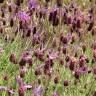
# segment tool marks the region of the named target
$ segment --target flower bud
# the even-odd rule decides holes
[[[92,30],[94,24],[95,23],[91,22],[88,27],[87,30],[90,31]]]
[[[20,96],[24,96],[25,93],[24,90],[25,92],[24,88],[20,87],[19,87],[18,91],[18,95]]]
[[[74,76],[77,80],[78,79],[80,78],[80,71],[76,70],[78,71],[75,71]]]
[[[57,84],[59,81],[58,77],[55,77],[54,79],[54,83]]]
[[[69,81],[68,80],[64,80],[64,83],[63,83],[66,88],[69,84]]]
[[[10,26],[13,27],[14,23],[13,18],[11,18],[10,22]]]
[[[26,36],[26,37],[30,37],[31,35],[31,29],[28,29]]]
[[[22,58],[19,63],[20,66],[25,66],[26,62],[27,61],[23,58]]]
[[[57,6],[60,7],[61,7],[63,2],[61,1],[63,0],[56,0]]]
[[[11,53],[10,57],[9,58],[10,62],[15,63],[13,64],[17,64],[17,61],[15,53]]]

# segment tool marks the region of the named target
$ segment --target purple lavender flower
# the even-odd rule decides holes
[[[32,10],[36,8],[37,7],[37,3],[36,0],[29,0],[28,7],[29,10]]]
[[[39,12],[39,18],[41,18],[45,19],[46,13],[47,15],[48,9],[46,8],[41,8]]]
[[[34,96],[43,96],[43,90],[41,86],[40,85],[34,89]]]
[[[32,43],[34,47],[35,44],[39,44],[41,42],[41,38],[40,35],[35,34],[32,39]]]
[[[57,26],[59,23],[59,19],[57,15],[58,12],[58,8],[57,7],[53,7],[51,11],[49,16],[49,20],[52,24],[53,26]]]
[[[33,62],[29,62],[32,61],[32,60],[30,52],[26,51],[23,53],[22,52],[21,60],[19,62],[20,66],[25,66],[27,62],[28,64]]]
[[[7,89],[8,95],[9,96],[13,96],[11,95],[15,94],[15,91],[10,88],[11,89]]]
[[[32,85],[28,84],[26,84],[24,85],[25,89],[28,89],[26,90],[31,89],[32,89]]]
[[[52,60],[57,59],[59,57],[59,53],[57,52],[52,52],[48,54],[49,59]]]
[[[88,61],[88,59],[85,55],[81,55],[79,59],[79,66],[81,67],[85,65]]]
[[[56,91],[54,91],[53,96],[59,96],[58,92]]]
[[[34,53],[37,58],[42,61],[44,60],[43,56],[44,58],[44,54],[45,48],[43,49],[37,49]]]
[[[5,91],[6,93],[7,91],[9,95],[7,96],[11,96],[15,93],[14,90],[9,88],[5,86],[0,86],[0,92]]]
[[[16,77],[16,82],[17,82],[19,86],[23,85],[23,81],[21,77],[19,76]]]
[[[22,54],[22,58],[24,58],[27,62],[30,58],[31,60],[31,56],[30,52],[27,51]]]
[[[0,91],[6,91],[7,89],[8,88],[4,86],[0,86]]]
[[[27,68],[26,67],[22,67],[21,69],[20,67],[20,76],[22,79],[25,75],[27,71]]]
[[[80,73],[84,74],[88,72],[88,68],[84,66],[79,69]]]
[[[19,86],[18,91],[19,96],[24,96],[26,90],[31,89],[33,87],[29,84],[25,84],[20,76],[16,77],[16,82],[17,82]]]
[[[9,58],[10,62],[14,63],[15,65],[17,62],[16,55],[13,51],[13,53],[11,53]]]
[[[19,19],[23,22],[28,22],[30,20],[30,16],[25,12],[24,11],[20,11],[20,13],[19,11],[17,15]]]
[[[72,38],[72,35],[73,34],[69,33],[67,35],[67,39],[69,42]]]
[[[21,85],[18,89],[18,95],[20,96],[24,96],[25,94],[25,88],[22,86]]]
[[[81,74],[82,73],[78,70],[76,70],[74,74],[74,77],[77,79],[79,79]]]

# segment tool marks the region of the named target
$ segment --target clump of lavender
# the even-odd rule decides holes
[[[20,60],[19,63],[20,66],[26,66],[24,65],[29,64],[29,66],[32,66],[32,58],[30,52],[26,51],[24,53],[23,52]]]
[[[35,0],[29,0],[28,4],[28,8],[30,11],[35,10],[36,7],[39,7],[37,5],[37,1]]]
[[[21,11],[18,13],[18,19],[19,17],[20,21],[24,22],[28,22],[30,20],[30,16],[25,12]]]
[[[96,79],[96,65],[95,67],[96,59],[96,44],[95,40],[96,34],[95,29],[95,9],[95,5],[93,1],[85,1],[81,2],[73,0],[69,1],[61,0],[19,0],[11,1],[13,0],[1,0],[0,3],[0,44],[4,44],[4,51],[0,50],[0,62],[1,66],[0,73],[1,76],[6,69],[7,74],[4,73],[4,75],[0,81],[1,86],[0,87],[0,95],[2,94],[10,96],[16,95],[21,96],[29,95],[40,96],[46,96],[44,95],[53,96],[71,95],[73,96],[75,91],[78,95],[84,89],[84,94],[81,95],[87,94],[95,96],[95,85],[93,81]],[[15,64],[15,66],[10,67],[9,63]],[[88,4],[90,6],[87,6],[87,2]],[[16,78],[16,80],[13,79]],[[86,78],[91,78],[89,79]]]
[[[34,89],[34,96],[42,96],[43,94],[43,90],[41,86],[40,85],[38,86]]]
[[[14,63],[12,64],[17,64],[17,60],[16,55],[15,53],[11,53],[9,58],[10,62]]]
[[[58,9],[59,8],[52,8],[54,9],[50,12],[49,19],[49,20],[53,26],[57,26],[59,23],[59,19],[57,15]]]

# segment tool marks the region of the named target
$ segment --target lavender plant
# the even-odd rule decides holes
[[[96,21],[95,23],[96,15],[96,4],[95,0],[57,0],[0,0],[0,96],[96,96],[96,58]]]

